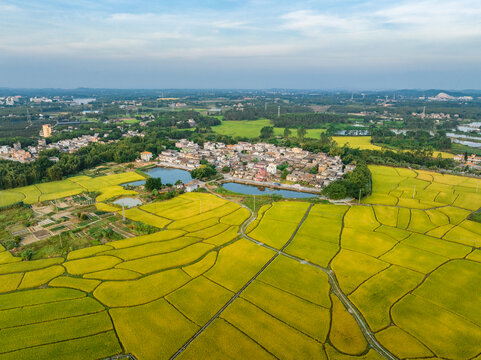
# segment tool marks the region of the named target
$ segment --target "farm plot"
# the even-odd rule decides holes
[[[255,229],[248,234],[253,238],[276,248],[280,248],[286,244],[289,239],[293,236],[300,222],[306,213],[309,207],[309,203],[293,202],[280,202],[276,203],[264,213],[262,219]]]
[[[171,220],[149,213],[138,208],[133,208],[125,210],[125,214],[126,218],[135,221],[139,221],[146,224],[159,228],[163,228],[171,222]],[[123,215],[123,211],[119,211],[119,215]]]
[[[26,197],[23,193],[15,191],[9,190],[7,191],[0,191],[0,207],[8,206],[12,205],[21,201],[24,201]]]
[[[100,202],[114,196],[132,194],[131,191],[121,191],[119,187],[114,185],[145,179],[143,176],[134,172],[128,172],[126,173],[104,176],[93,178],[86,176],[73,177],[66,180],[42,183],[0,192],[0,206],[7,206],[22,201],[27,204],[33,204],[39,202],[51,200],[57,200],[79,194],[85,191],[95,191],[106,192],[100,196]]]
[[[130,216],[146,222],[163,221],[157,232],[70,252],[66,258],[19,261],[0,246],[0,359],[102,358],[131,352],[138,359],[168,359],[188,343],[178,358],[308,358],[328,360],[381,360],[380,354],[370,348],[358,323],[331,289],[327,271],[336,278],[341,290],[361,313],[373,334],[386,349],[400,358],[473,359],[481,353],[481,317],[477,311],[481,268],[481,249],[472,250],[481,239],[481,226],[466,219],[469,210],[445,204],[433,206],[434,192],[430,187],[437,177],[427,172],[419,173],[413,170],[378,167],[373,169],[374,184],[378,175],[394,178],[379,195],[392,197],[405,206],[382,205],[378,203],[346,206],[282,201],[261,208],[258,217],[248,228],[249,236],[279,249],[294,235],[290,244],[281,253],[240,238],[239,227],[250,215],[238,205],[208,194],[192,193],[125,211]],[[457,186],[455,193],[473,187],[473,182],[442,177],[439,187]],[[415,200],[404,196],[414,182],[416,186]],[[91,182],[87,177],[68,180],[74,182]],[[206,328],[193,338],[207,324]]]
[[[99,190],[101,193],[96,199],[97,202],[102,202],[109,199],[120,196],[134,195],[138,194],[136,191],[124,189],[122,186],[107,186],[109,187],[104,187]]]

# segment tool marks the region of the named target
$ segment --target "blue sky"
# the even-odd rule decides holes
[[[344,89],[439,88],[451,89],[481,88],[481,0],[370,0],[276,1],[272,0],[218,1],[158,1],[96,0],[60,1],[0,0],[0,87],[65,87],[169,88],[289,88]]]

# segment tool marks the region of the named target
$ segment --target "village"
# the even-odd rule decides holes
[[[234,145],[227,145],[223,143],[206,142],[201,146],[189,140],[183,139],[176,142],[175,146],[179,150],[163,150],[156,159],[159,166],[176,167],[188,170],[192,170],[206,163],[215,165],[218,171],[225,173],[227,179],[250,183],[273,183],[277,186],[281,183],[290,184],[296,184],[320,189],[330,183],[343,177],[345,173],[353,170],[356,165],[343,165],[339,156],[332,157],[324,153],[315,154],[298,148],[279,147],[273,144],[263,143],[252,144],[248,142],[239,142]],[[141,161],[152,162],[152,154],[144,151],[141,155]]]
[[[37,145],[33,146],[26,146],[24,149],[19,141],[12,146],[4,145],[0,146],[0,159],[16,161],[24,163],[26,162],[33,161],[37,158],[40,152],[44,150],[55,149],[63,153],[73,153],[80,149],[89,145],[92,143],[102,143],[102,144],[115,142],[119,140],[113,140],[103,141],[101,136],[97,133],[90,135],[84,135],[74,138],[61,140],[47,144],[47,140],[52,134],[53,129],[50,124],[44,124],[40,133],[41,138],[37,140]],[[145,135],[137,131],[127,130],[121,135],[124,137],[139,136],[143,137]],[[52,157],[51,161],[58,161],[58,158]],[[108,136],[108,134],[104,134],[104,138]],[[71,126],[69,130],[74,129]]]

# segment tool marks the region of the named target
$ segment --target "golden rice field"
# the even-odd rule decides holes
[[[127,172],[125,173],[103,176],[92,178],[88,176],[78,176],[69,178],[65,180],[38,184],[8,190],[0,191],[0,207],[10,205],[22,201],[26,204],[33,204],[39,202],[50,200],[56,200],[89,191],[90,192],[97,191],[101,193],[97,198],[98,203],[117,196],[137,194],[136,192],[124,189],[117,185],[144,179],[143,175],[133,172]]]
[[[481,225],[466,219],[469,214],[481,206],[481,195],[476,191],[479,180],[406,169],[372,166],[374,192],[359,205],[310,204],[305,202],[283,201],[263,206],[253,220],[249,211],[239,205],[207,193],[187,193],[168,201],[158,202],[127,210],[126,217],[155,226],[160,230],[152,234],[125,239],[70,252],[67,257],[22,261],[0,247],[0,359],[99,359],[121,354],[132,354],[138,359],[196,359],[207,358],[266,359],[379,360],[384,358],[370,344],[364,325],[382,347],[397,359],[478,359],[481,352],[481,313],[478,308],[481,289]],[[348,303],[340,297],[337,288],[330,285],[336,280]],[[352,308],[359,312],[360,318],[353,316]],[[241,226],[247,225],[243,236]]]

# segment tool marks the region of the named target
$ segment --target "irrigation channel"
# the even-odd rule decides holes
[[[315,267],[327,274],[332,291],[339,299],[348,311],[354,318],[358,324],[363,334],[371,348],[378,352],[382,356],[386,359],[391,360],[398,360],[398,358],[391,353],[378,342],[369,326],[361,313],[341,290],[336,275],[332,270],[307,261],[286,253],[282,251],[289,245],[296,235],[298,231],[307,217],[313,205],[310,206],[291,237],[281,249],[276,249],[252,238],[245,234],[245,230],[252,221],[256,220],[256,215],[251,209],[244,205],[239,204],[250,212],[251,216],[240,226],[239,234],[244,238],[258,245],[274,251],[275,255],[222,307],[212,318],[189,339],[170,359],[175,359],[210,325],[214,322],[231,303],[240,296],[245,289],[280,255],[288,257],[302,264]],[[206,187],[210,193],[226,200],[225,198]]]

